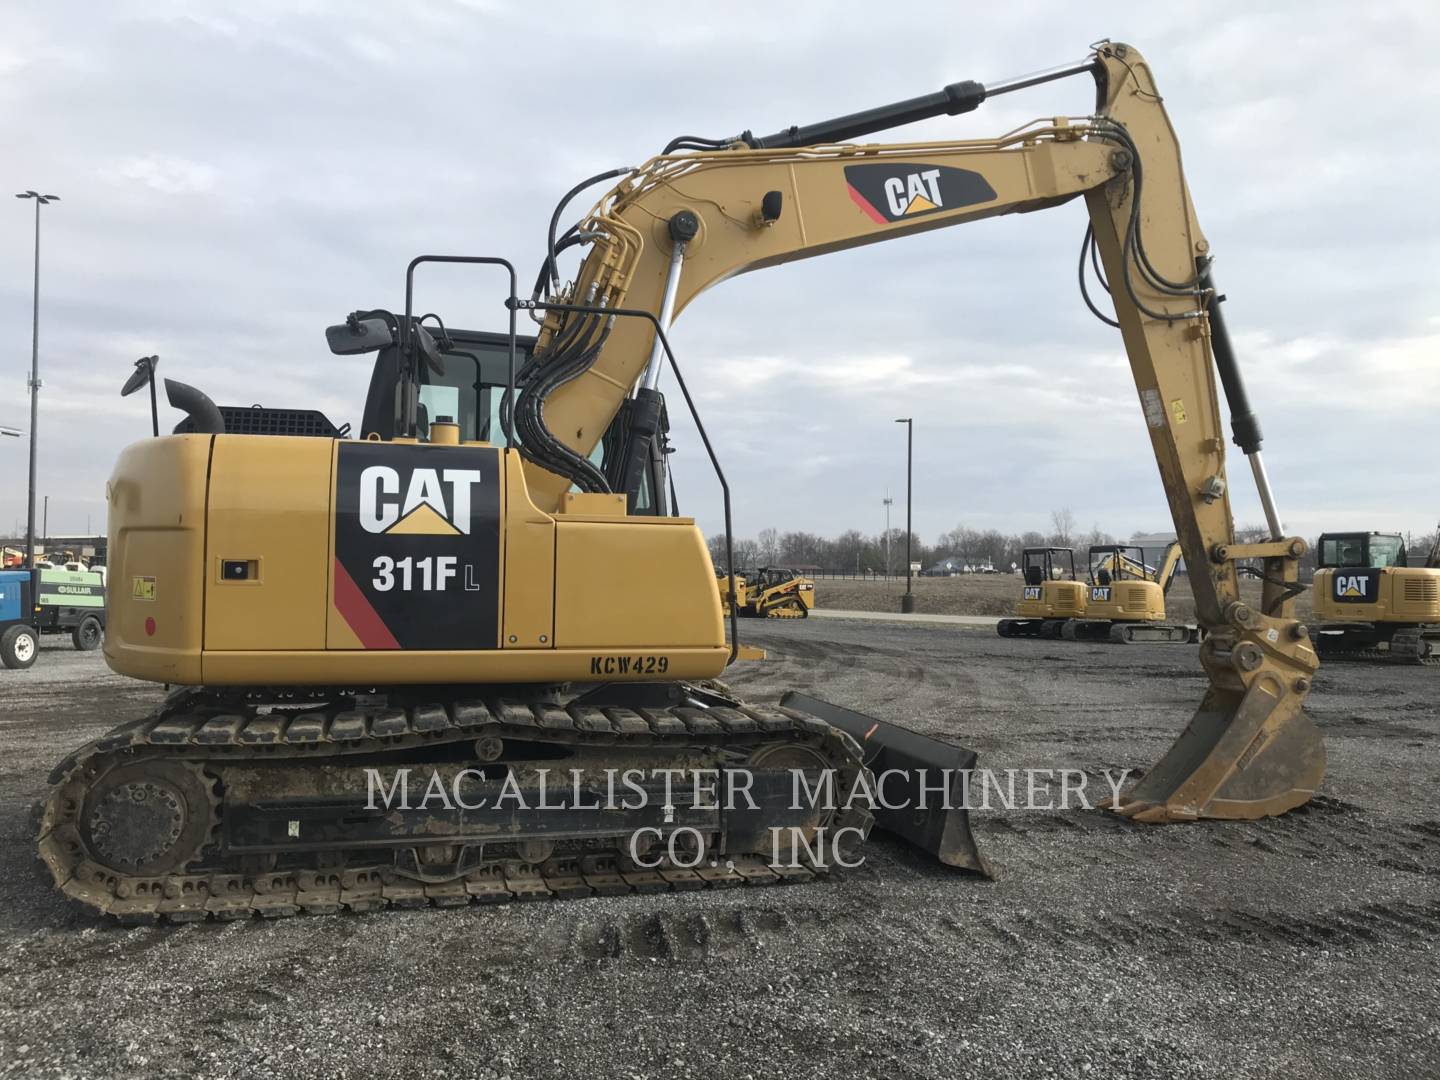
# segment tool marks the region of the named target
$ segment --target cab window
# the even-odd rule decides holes
[[[1362,539],[1358,537],[1327,538],[1323,541],[1321,555],[1322,565],[1329,567],[1356,567],[1365,565]]]
[[[1370,555],[1369,566],[1378,567],[1403,566],[1405,563],[1404,550],[1401,538],[1397,536],[1375,536],[1370,539]]]

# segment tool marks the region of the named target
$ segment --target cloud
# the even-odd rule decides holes
[[[209,192],[215,187],[218,173],[214,167],[202,163],[164,155],[149,155],[142,157],[131,157],[121,160],[109,171],[112,175],[128,181],[134,181],[162,194],[179,195]]]

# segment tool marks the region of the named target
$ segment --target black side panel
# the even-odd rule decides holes
[[[338,448],[335,536],[335,607],[366,648],[460,650],[497,648],[499,643],[499,532],[500,528],[499,449],[346,442]]]

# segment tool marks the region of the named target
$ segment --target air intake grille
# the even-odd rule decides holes
[[[346,437],[350,425],[338,428],[322,413],[316,410],[269,408],[258,406],[247,407],[219,406],[226,428],[226,434],[321,437],[326,438]],[[173,429],[178,434],[193,432],[192,421],[188,417]]]
[[[1146,591],[1143,586],[1128,586],[1126,589],[1126,596],[1125,603],[1127,607],[1138,608],[1143,608],[1146,603]]]
[[[1404,582],[1404,598],[1407,602],[1424,603],[1433,603],[1440,599],[1440,584],[1434,579],[1407,578]]]

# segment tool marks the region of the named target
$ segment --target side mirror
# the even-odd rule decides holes
[[[135,360],[135,368],[126,381],[121,391],[121,397],[127,397],[148,385],[150,389],[150,398],[152,417],[152,431],[155,436],[159,436],[158,419],[158,408],[155,389],[155,369],[159,361],[158,354]]]
[[[394,334],[387,321],[379,318],[361,319],[352,317],[343,324],[328,327],[326,331],[327,343],[332,353],[339,355],[353,355],[377,351],[394,344]]]
[[[158,364],[159,360],[158,356],[148,356],[135,361],[135,369],[126,381],[120,392],[121,397],[129,396],[153,381],[155,368]]]

